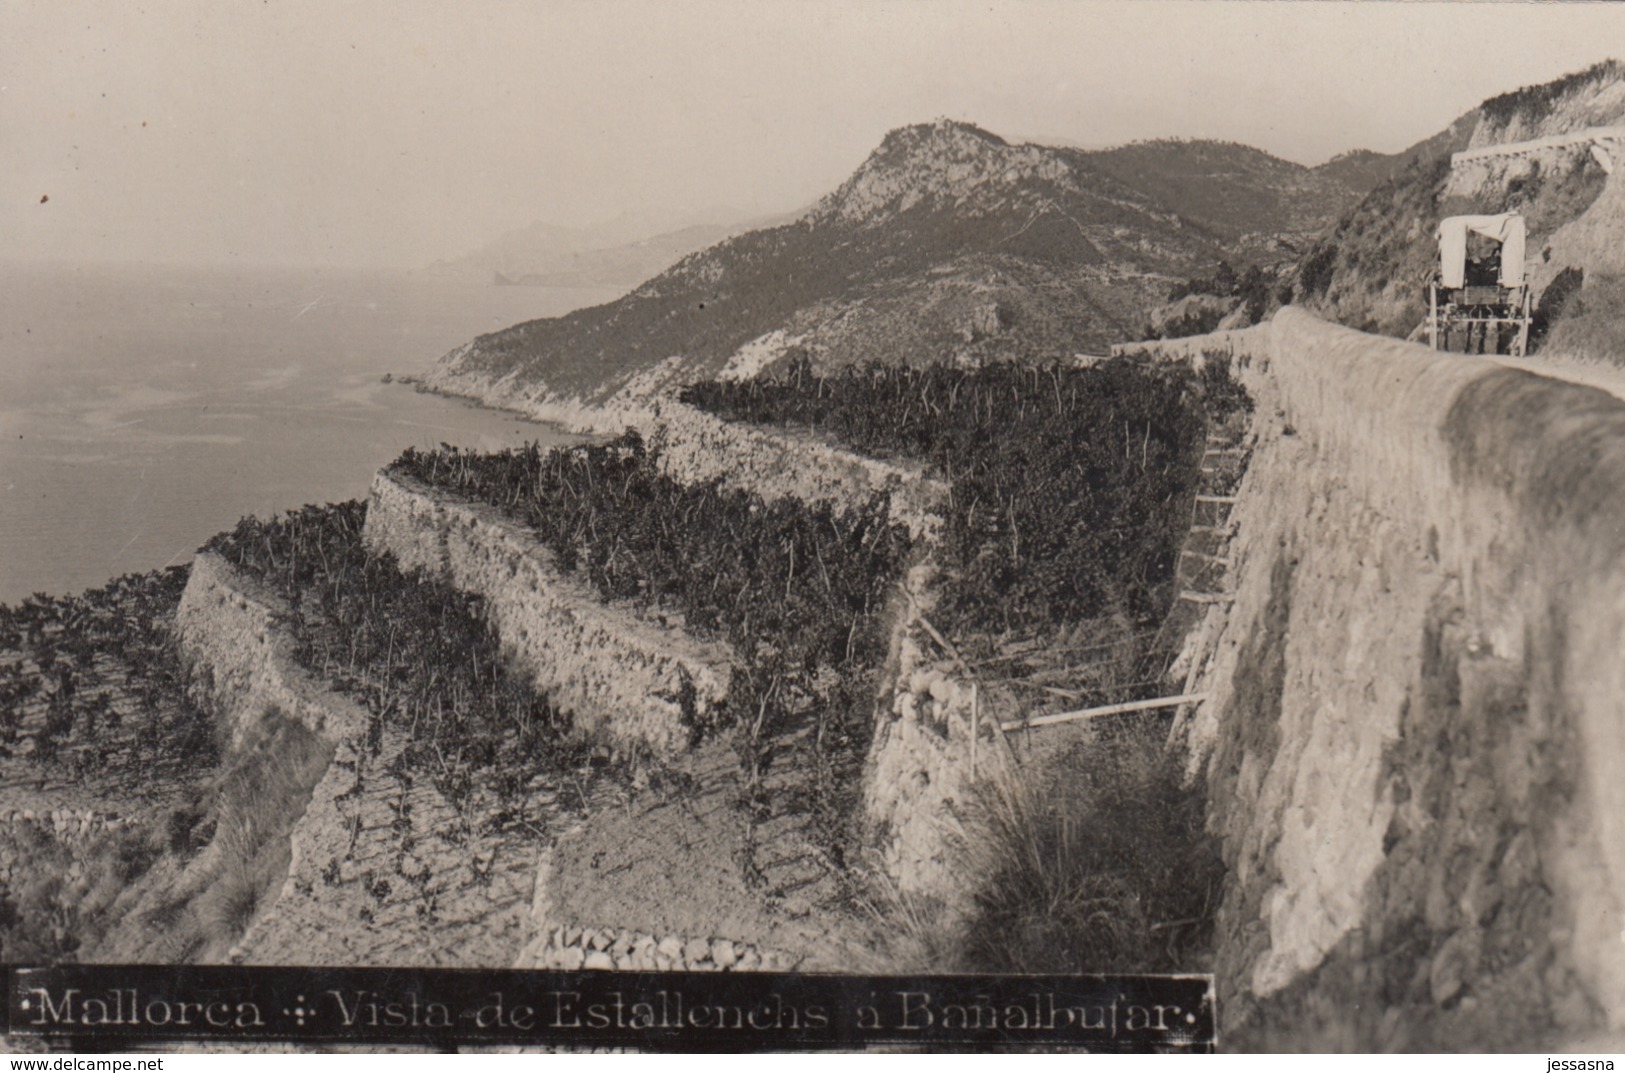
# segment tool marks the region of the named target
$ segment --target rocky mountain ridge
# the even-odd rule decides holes
[[[942,120],[892,131],[849,179],[794,223],[737,235],[685,259],[612,304],[483,336],[444,358],[427,379],[432,388],[555,418],[604,401],[649,376],[686,381],[744,364],[757,368],[802,353],[820,367],[869,360],[915,364],[1065,357],[1138,335],[1172,284],[1235,257],[1243,264],[1269,263],[1311,236],[1360,193],[1350,180],[1282,161],[1252,148],[1207,142],[1153,142],[1104,151],[1017,145],[968,123]]]

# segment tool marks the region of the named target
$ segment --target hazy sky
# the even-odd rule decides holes
[[[1393,152],[1430,134],[1487,96],[1625,54],[1625,5],[1383,2],[932,0],[262,0],[0,0],[0,253],[69,259],[422,266],[534,220],[576,225],[631,212],[663,225],[800,208],[840,182],[892,127],[945,116],[973,121],[1009,138],[1101,145],[1163,135],[1236,139],[1309,164],[1356,146]]]

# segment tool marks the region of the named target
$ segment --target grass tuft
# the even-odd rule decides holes
[[[1166,749],[1166,719],[1130,716],[1103,726],[1056,768],[1065,774],[1042,786],[1022,780],[1019,769],[986,786],[975,808],[965,867],[985,878],[963,938],[964,968],[982,971],[1047,972],[1127,972],[1192,971],[1208,959],[1222,864],[1204,829],[1204,802],[1200,786],[1186,785],[1178,752]]]
[[[333,752],[331,744],[274,708],[263,714],[255,732],[246,740],[218,785],[214,816],[214,843],[220,853],[211,885],[197,900],[194,913],[209,941],[228,944],[239,938],[276,893],[287,872],[290,856],[288,834],[304,811],[313,788],[326,771]]]

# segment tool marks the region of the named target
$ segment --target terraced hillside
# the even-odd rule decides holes
[[[1072,703],[1134,700],[1162,690],[1189,619],[1172,615],[1177,553],[1189,522],[1204,428],[1241,404],[1216,368],[1205,382],[1178,371],[1114,363],[1097,369],[853,370],[828,379],[800,366],[776,378],[697,385],[688,396],[728,420],[707,421],[664,398],[658,434],[564,455],[414,455],[378,479],[368,524],[381,543],[483,595],[519,659],[587,703],[585,658],[624,643],[562,644],[576,627],[554,619],[548,580],[536,600],[535,563],[581,577],[625,621],[618,638],[678,627],[699,642],[725,641],[725,690],[708,670],[691,671],[694,715],[641,716],[639,702],[617,701],[604,729],[644,765],[616,807],[595,811],[550,849],[539,879],[548,927],[528,951],[526,964],[573,966],[606,951],[591,936],[608,934],[614,960],[663,935],[706,936],[822,969],[904,962],[920,967],[1057,967],[1069,945],[1000,944],[995,933],[1031,925],[1032,905],[979,908],[982,891],[953,831],[992,821],[983,796],[1023,785],[1018,766],[1042,770],[1086,734],[1053,731],[1014,752],[998,727]],[[661,456],[731,458],[740,445],[790,437],[834,458],[854,449],[888,459],[885,467],[816,463],[845,481],[811,493],[816,527],[798,537],[799,501],[722,491],[710,464],[674,467]],[[923,462],[943,484],[936,523],[915,523],[903,556],[874,544],[892,470]],[[1202,945],[1202,928],[1145,947],[1147,919],[1122,920],[1110,958],[1168,968]],[[1121,774],[1142,793],[1184,799],[1147,738],[1123,743]],[[1191,847],[1180,869],[1199,916],[1211,874],[1189,811],[1172,810],[1173,842]],[[798,455],[752,450],[778,467],[750,472],[755,487],[797,487]],[[935,907],[940,943],[902,926],[906,905]],[[697,730],[688,742],[640,730],[665,718]],[[1044,828],[1058,819],[1047,807],[1006,796]],[[1127,846],[1110,859],[1118,896],[1126,891]],[[1052,878],[1063,883],[1107,883],[1093,873]],[[662,474],[686,470],[702,482],[688,486]],[[705,436],[705,451],[683,438],[683,430]],[[1143,889],[1134,905],[1159,904]]]
[[[999,727],[1079,701],[1136,699],[1161,689],[1184,627],[1170,613],[1204,428],[1238,403],[1221,380],[1118,362],[1096,369],[881,370],[709,386],[723,421],[668,398],[660,427],[608,443],[546,452],[411,452],[377,478],[370,502],[311,507],[265,522],[249,519],[209,543],[151,627],[167,646],[162,663],[219,762],[194,764],[184,818],[139,828],[140,861],[102,882],[120,906],[91,942],[31,953],[36,958],[587,967],[1055,967],[1049,945],[1008,948],[989,938],[1030,918],[1032,905],[985,906],[953,831],[993,822],[982,798],[1090,736],[1051,730],[1035,749],[1012,747]],[[1145,918],[1124,921],[1115,955],[1168,968],[1203,945],[1204,930],[1146,947]],[[1179,794],[1151,741],[1119,742],[1139,792]],[[1214,875],[1186,809],[1178,823],[1205,868],[1182,868],[1199,912]],[[902,923],[929,904],[947,941],[926,945]],[[726,466],[741,444],[775,444],[752,469]],[[50,738],[30,722],[16,736],[30,758]],[[147,711],[130,710],[123,725],[154,730]],[[76,731],[87,743],[112,739],[89,722]],[[1035,436],[996,436],[1022,424]]]

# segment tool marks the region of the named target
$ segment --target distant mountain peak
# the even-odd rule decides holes
[[[815,207],[810,218],[820,222],[834,221],[857,226],[871,225],[922,203],[955,204],[963,202],[977,189],[991,183],[1012,183],[1039,175],[1054,179],[1069,170],[1056,151],[1028,145],[1014,146],[992,133],[965,121],[943,118],[892,130],[849,180]]]
[[[939,117],[933,121],[905,126],[888,132],[877,149],[877,154],[893,151],[931,151],[976,149],[982,147],[1001,149],[1010,145],[1003,138],[972,123],[945,117]]]

